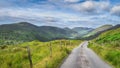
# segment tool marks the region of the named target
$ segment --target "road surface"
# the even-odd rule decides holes
[[[60,68],[112,68],[112,67],[99,58],[91,49],[87,48],[88,42],[86,41],[82,43],[81,43],[79,47],[75,48],[72,52],[64,62],[61,66]]]

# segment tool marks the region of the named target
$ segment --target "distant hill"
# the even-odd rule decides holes
[[[68,38],[74,39],[77,35],[78,37],[78,32],[71,29],[67,27],[64,28],[64,30],[68,31],[71,35],[72,36]]]
[[[109,25],[105,25],[101,26],[93,30],[83,37],[85,39],[91,39],[95,38],[101,34],[101,33],[111,29],[112,28],[116,27],[115,26]]]
[[[67,30],[62,28],[54,27],[53,26],[41,26],[39,28],[40,33],[43,33],[43,35],[45,35],[46,37],[51,39],[52,38],[52,39],[69,38],[69,37],[72,37],[72,34],[76,33],[75,31],[72,31],[72,30]],[[42,36],[43,38],[44,36]],[[44,32],[44,33],[43,32]],[[45,34],[46,34],[46,35]]]
[[[105,25],[101,26],[97,28],[91,32],[86,35],[87,37],[95,34],[108,29],[112,27],[112,25]]]
[[[15,43],[17,42],[18,43],[26,41],[29,41],[40,37],[36,37],[36,35],[38,32],[38,27],[29,23],[25,22],[21,22],[21,23],[10,24],[0,25],[0,36],[2,43],[6,43],[5,42],[8,44]]]
[[[71,30],[78,32],[78,37],[81,36],[79,37],[86,35],[87,34],[93,30],[93,28],[83,27],[76,27]]]
[[[120,25],[117,25],[113,27],[102,33],[100,33],[102,34],[98,36],[95,40],[96,42],[105,43],[109,42],[110,44],[110,42],[119,41],[120,43]]]
[[[68,28],[62,28],[50,26],[38,26],[31,24],[27,22],[19,22],[21,23],[8,24],[0,25],[0,44],[6,43],[7,44],[15,44],[23,42],[35,40],[46,41],[57,39],[77,39],[75,38],[80,39],[92,39],[96,37],[100,34],[108,30],[115,29],[120,27],[120,25],[113,26],[111,25],[105,25],[100,27],[96,29],[89,28],[85,27],[76,27],[72,29]],[[87,37],[83,38],[85,34],[85,36]],[[89,35],[91,36],[88,36]]]
[[[0,42],[0,44],[4,44],[2,43],[9,44],[14,44],[23,42],[35,40],[46,41],[57,39],[75,39],[76,37],[80,37],[86,34],[92,30],[93,30],[92,28],[82,27],[76,27],[72,29],[65,27],[67,28],[62,28],[50,26],[38,26],[31,24],[27,22],[18,22],[20,23],[8,24],[0,25],[0,39],[1,37]]]
[[[75,33],[77,32],[73,31],[68,30],[70,31],[61,28],[49,26],[40,26],[40,27],[29,23],[27,22],[19,22],[21,23],[9,24],[0,25],[0,35],[1,41],[0,39],[1,44],[6,42],[8,44],[21,42],[34,40],[47,41],[55,39],[68,38],[72,36],[72,33],[76,32]]]

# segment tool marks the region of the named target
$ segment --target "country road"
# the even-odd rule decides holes
[[[81,42],[80,46],[79,46],[72,51],[72,52],[64,62],[61,66],[60,68],[112,68],[112,67],[99,58],[91,49],[87,48],[88,42],[86,41],[82,43]]]

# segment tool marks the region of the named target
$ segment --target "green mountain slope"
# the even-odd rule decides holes
[[[11,24],[0,25],[0,42],[1,42],[0,44],[7,43],[5,44],[18,43],[27,41],[38,40],[43,41],[47,41],[49,40],[63,38],[67,38],[72,36],[71,33],[73,31],[68,31],[64,29],[56,27],[48,26],[36,26],[32,24],[25,22],[19,22],[21,23]]]
[[[3,43],[5,42],[9,44],[10,43],[16,43],[14,41],[20,42],[29,41],[34,39],[38,37],[34,36],[34,35],[38,33],[37,29],[39,28],[37,27],[36,26],[25,22],[21,22],[21,23],[14,24],[10,24],[0,25],[0,37]]]
[[[98,37],[90,42],[89,47],[93,49],[100,57],[101,55],[101,59],[102,57],[105,61],[106,59],[106,62],[110,63],[113,67],[118,68],[120,68],[120,63],[119,65],[120,61],[119,59],[120,57],[120,25],[117,25],[113,27],[99,35]]]
[[[74,39],[77,35],[78,37],[78,32],[71,29],[67,27],[66,27],[63,29],[69,32],[71,36],[68,38]]]
[[[97,28],[90,32],[86,35],[83,37],[87,39],[91,39],[95,38],[100,35],[100,34],[113,27],[112,25],[104,25],[102,26]]]
[[[89,33],[89,32],[93,30],[92,28],[82,27],[76,27],[71,30],[78,32],[78,38],[80,35],[80,37],[85,35]]]
[[[111,30],[104,33],[99,36],[96,40],[96,42],[104,43],[107,42],[120,41],[120,28],[112,30]]]

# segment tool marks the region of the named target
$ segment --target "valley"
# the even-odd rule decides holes
[[[0,68],[120,68],[120,0],[0,0]]]
[[[119,67],[120,60],[118,60],[120,56],[120,43],[119,45],[120,39],[120,26],[119,24],[114,26],[110,25],[104,25],[95,29],[91,28],[83,27],[76,27],[71,29],[69,28],[62,28],[51,26],[38,26],[25,22],[19,22],[21,23],[10,24],[0,25],[0,68],[10,68],[8,67],[15,68],[27,68],[25,67],[32,68],[74,68],[81,68],[79,67],[86,68],[119,68],[120,66]],[[95,60],[98,60],[97,64],[96,62],[95,64]],[[87,42],[83,42],[87,40],[89,41]],[[30,52],[28,52],[29,51],[27,49],[28,47]],[[95,53],[93,52],[94,50],[95,52]]]

